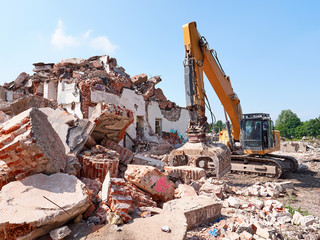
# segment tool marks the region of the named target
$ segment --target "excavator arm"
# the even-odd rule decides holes
[[[198,32],[194,21],[183,26],[183,31],[185,51],[185,59],[184,63],[185,69],[185,80],[187,109],[189,110],[190,118],[190,122],[187,131],[190,140],[197,141],[202,141],[204,132],[207,130],[207,124],[205,114],[205,100],[206,96],[204,87],[203,72],[205,73],[211,85],[215,91],[226,112],[231,120],[233,133],[233,138],[236,142],[240,140],[240,126],[242,118],[242,111],[239,99],[233,90],[230,80],[225,74],[214,51],[208,47],[208,44],[205,39]]]

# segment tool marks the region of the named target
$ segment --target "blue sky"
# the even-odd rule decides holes
[[[230,76],[234,90],[239,96],[244,113],[261,112],[270,113],[275,122],[281,110],[290,109],[304,121],[320,116],[319,98],[320,82],[320,1],[298,1],[292,0],[272,1],[241,1],[237,0],[213,1],[144,1],[140,0],[132,1],[72,1],[13,1],[2,1],[0,12],[1,35],[0,44],[0,84],[12,81],[22,72],[32,73],[33,62],[59,62],[63,59],[76,57],[87,58],[91,56],[107,54],[117,58],[119,65],[124,67],[131,76],[145,72],[148,76],[161,75],[162,81],[158,85],[169,99],[185,107],[183,71],[184,48],[183,44],[182,25],[195,20],[200,34],[205,36],[211,48],[215,49],[226,74]],[[207,82],[206,91],[217,119],[224,119],[223,108]]]

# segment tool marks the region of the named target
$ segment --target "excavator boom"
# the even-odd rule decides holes
[[[194,77],[194,92],[197,93],[191,96],[198,107],[199,116],[204,117],[205,115],[205,95],[203,77],[203,72],[205,73],[212,87],[216,93],[231,121],[233,130],[233,137],[235,141],[240,141],[240,126],[242,118],[242,110],[240,105],[240,101],[233,90],[229,77],[226,76],[213,50],[209,49],[208,44],[203,36],[202,38],[197,30],[195,21],[183,26],[183,32],[186,57],[193,59]]]

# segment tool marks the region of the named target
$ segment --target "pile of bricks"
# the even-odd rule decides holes
[[[80,163],[82,167],[80,175],[86,178],[94,179],[98,178],[102,183],[106,175],[109,171],[112,177],[117,177],[118,173],[119,159],[119,154],[112,150],[106,148],[100,145],[98,145],[94,147],[89,151],[85,151],[84,153],[80,154],[78,158]]]
[[[108,193],[108,198],[106,202],[109,207],[110,207],[111,211],[116,213],[126,222],[131,220],[131,216],[128,214],[133,211],[132,199],[124,190],[125,185],[126,187],[126,182],[124,179],[120,178],[111,178],[108,184],[109,184],[109,189],[107,189]]]

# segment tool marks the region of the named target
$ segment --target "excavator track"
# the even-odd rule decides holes
[[[298,164],[297,160],[291,157],[287,156],[276,155],[269,154],[262,156],[238,155],[231,155],[231,172],[241,172],[247,174],[256,174],[268,177],[275,178],[279,178],[283,173],[287,173],[292,172],[298,169]]]

